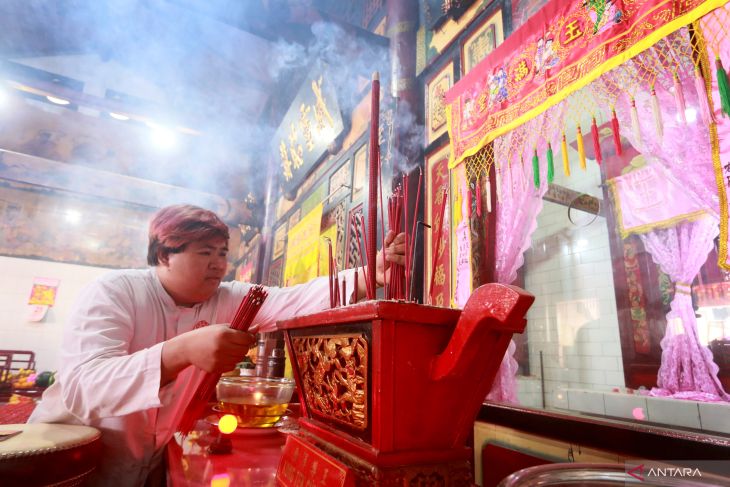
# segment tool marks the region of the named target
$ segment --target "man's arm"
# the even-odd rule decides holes
[[[161,343],[130,354],[129,347],[135,332],[135,310],[133,294],[124,278],[115,277],[101,279],[87,286],[80,294],[69,317],[69,322],[64,334],[59,372],[59,382],[63,404],[70,413],[83,420],[114,416],[120,416],[161,405],[159,400]]]
[[[221,373],[233,369],[237,363],[241,361],[255,341],[254,336],[248,333],[232,329],[226,324],[216,324],[184,333],[164,342],[161,354],[161,364],[160,383],[161,387],[173,381],[182,370],[191,365],[195,366],[207,372]]]

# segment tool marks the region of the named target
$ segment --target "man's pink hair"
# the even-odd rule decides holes
[[[170,254],[182,252],[189,243],[209,239],[215,237],[229,239],[229,228],[214,212],[192,205],[172,205],[159,210],[152,218],[149,228],[149,241],[147,259],[149,265],[154,266],[159,265],[161,257],[165,259]]]

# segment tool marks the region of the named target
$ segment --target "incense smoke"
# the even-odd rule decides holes
[[[73,148],[69,162],[243,200],[250,190],[260,197],[266,185],[267,163],[271,156],[271,140],[305,76],[318,61],[326,62],[344,117],[350,117],[354,106],[368,94],[371,73],[379,71],[383,90],[381,115],[393,107],[395,102],[388,95],[391,72],[388,41],[351,26],[321,21],[312,24],[309,39],[302,44],[281,39],[267,40],[225,22],[230,18],[261,15],[265,23],[270,12],[257,12],[248,4],[231,0],[201,4],[192,0],[108,0],[102,3],[89,0],[53,2],[38,0],[2,2],[0,15],[22,17],[25,29],[0,42],[1,55],[11,62],[82,81],[84,93],[102,99],[112,90],[142,102],[141,112],[157,125],[173,130],[178,142],[165,153],[149,145],[150,128],[138,122],[119,122],[119,130],[132,134],[119,151],[107,148],[98,133],[69,138]],[[398,136],[399,151],[392,158],[396,170],[409,170],[417,165],[412,155],[408,161],[404,154],[417,154],[423,145],[423,127],[417,124],[410,110],[402,106],[396,112],[402,130]],[[41,54],[23,49],[23,35],[46,40]],[[109,116],[83,107],[79,110],[92,126],[96,117]],[[36,108],[63,113],[64,109],[28,99]],[[20,131],[7,113],[2,125]],[[188,127],[198,132],[198,136],[174,131],[178,127]],[[117,127],[114,121],[98,126]],[[126,150],[134,157],[122,158]]]

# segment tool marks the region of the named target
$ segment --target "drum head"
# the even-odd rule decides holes
[[[0,442],[0,477],[10,485],[43,486],[47,485],[62,486],[81,485],[86,477],[96,468],[101,452],[100,444],[101,432],[92,427],[78,425],[40,424],[18,424],[0,425],[0,440],[6,433],[8,438]]]

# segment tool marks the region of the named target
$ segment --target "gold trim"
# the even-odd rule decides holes
[[[626,50],[608,60],[582,77],[574,83],[549,97],[544,102],[508,123],[486,134],[475,146],[464,151],[459,157],[455,158],[454,138],[452,133],[451,104],[447,107],[448,130],[451,148],[449,164],[450,169],[456,167],[468,157],[473,156],[487,144],[502,135],[514,129],[542,113],[577,91],[594,81],[602,75],[627,61],[655,44],[665,37],[684,26],[691,23],[710,12],[726,4],[730,0],[708,0],[689,12],[663,25]],[[603,47],[614,38],[596,47],[592,52]],[[589,57],[590,53],[581,58]],[[573,65],[563,67],[566,69]],[[648,14],[654,11],[654,7]]]
[[[692,294],[692,287],[691,283],[683,282],[675,282],[675,293],[690,295]]]
[[[730,270],[730,263],[728,263],[728,198],[723,175],[722,163],[720,157],[720,147],[716,123],[712,122],[708,125],[711,143],[713,167],[718,191],[720,211],[720,231],[718,255],[718,265],[721,269]],[[710,69],[710,62],[702,28],[699,22],[694,21],[694,32],[698,39],[697,44],[703,48],[699,50],[699,60],[700,68],[704,78],[710,112],[714,112],[714,103],[712,89],[712,73]]]
[[[724,183],[722,171],[722,165],[719,152],[719,141],[716,124],[714,122],[710,124],[710,137],[712,149],[712,156],[715,176],[718,187],[718,191],[720,208],[720,233],[718,259],[718,263],[719,267],[725,270],[730,270],[730,263],[727,262],[728,254],[728,247],[727,243],[728,237],[728,199]]]
[[[612,179],[607,181],[615,205],[617,216],[617,224],[621,238],[624,239],[633,234],[643,234],[654,230],[671,228],[679,223],[686,221],[696,221],[707,215],[706,210],[700,210],[680,215],[664,220],[633,227],[627,230],[624,225],[623,216],[620,199],[618,196],[615,180]]]

